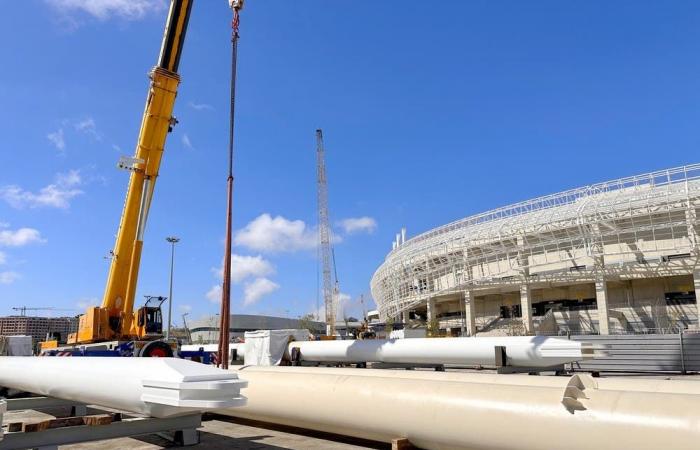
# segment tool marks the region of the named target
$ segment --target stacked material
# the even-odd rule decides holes
[[[33,349],[32,336],[22,335],[16,335],[14,336],[0,336],[0,355],[5,356],[33,356]]]
[[[387,442],[397,438],[405,438],[418,447],[428,449],[523,449],[564,448],[572,450],[594,449],[685,449],[696,448],[700,438],[700,383],[669,380],[608,379],[579,374],[569,377],[538,377],[515,375],[491,375],[413,371],[338,369],[302,367],[271,367],[249,366],[238,370],[238,375],[252,383],[246,391],[248,402],[245,407],[216,411],[226,415]]]
[[[239,391],[248,384],[233,373],[210,366],[175,358],[55,357],[0,357],[0,386],[43,395],[137,413],[160,418],[219,408],[237,407],[246,403]]]
[[[506,347],[507,365],[525,367],[550,367],[594,357],[594,349],[591,344],[543,336],[523,336],[521,337],[482,337],[369,340],[308,341],[289,343],[289,355],[296,347],[302,361],[319,362],[343,362],[347,363],[370,362],[420,364],[446,364],[468,366],[494,365],[496,346]]]
[[[218,352],[218,344],[188,344],[180,346],[180,351],[197,351],[201,350],[205,352]],[[235,343],[231,342],[233,343],[229,343],[230,361],[236,360],[243,361],[244,354],[245,350],[245,343]]]
[[[252,365],[272,366],[279,365],[283,360],[288,349],[288,343],[295,341],[306,341],[309,336],[308,330],[288,329],[281,329],[279,330],[260,330],[249,332],[245,332],[245,354],[244,358],[245,364]]]

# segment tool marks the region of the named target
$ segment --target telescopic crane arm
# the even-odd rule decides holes
[[[154,330],[146,330],[146,311],[140,310],[134,313],[134,301],[145,229],[151,202],[167,135],[178,121],[172,115],[180,78],[177,73],[192,6],[193,0],[171,0],[170,6],[158,62],[148,76],[151,80],[134,157],[121,159],[119,167],[131,172],[126,198],[121,218],[106,286],[101,307],[90,308],[81,316],[77,336],[72,336],[72,343],[85,343],[120,338],[147,338]]]

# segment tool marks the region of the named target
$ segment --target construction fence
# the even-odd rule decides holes
[[[606,354],[591,360],[572,363],[571,370],[575,371],[596,372],[673,372],[677,373],[700,372],[700,333],[681,332],[674,334],[636,334],[614,335],[569,335],[570,340],[589,342],[601,348]]]

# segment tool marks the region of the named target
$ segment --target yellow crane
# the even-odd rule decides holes
[[[122,158],[119,163],[120,168],[130,171],[130,178],[104,294],[101,306],[90,307],[79,318],[78,331],[69,335],[68,344],[86,344],[117,340],[132,340],[141,341],[151,348],[151,353],[141,356],[172,356],[172,347],[163,342],[154,342],[162,345],[148,345],[148,343],[162,338],[162,315],[160,305],[150,306],[148,302],[134,312],[134,302],[144,238],[145,228],[167,136],[177,122],[173,110],[180,80],[178,69],[191,11],[193,0],[171,0],[170,6],[158,62],[149,74],[150,84],[134,157]],[[242,8],[243,0],[229,0],[230,5],[236,13]],[[151,297],[158,301],[163,302],[164,297]],[[46,343],[49,348],[56,343]]]

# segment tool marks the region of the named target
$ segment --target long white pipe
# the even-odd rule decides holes
[[[508,365],[526,367],[550,367],[594,357],[594,349],[591,344],[543,336],[524,336],[522,337],[474,337],[452,338],[430,338],[370,340],[300,341],[290,342],[288,350],[291,356],[292,349],[297,348],[301,355],[301,360],[313,362],[375,362],[425,364],[446,364],[472,366],[495,365],[495,346],[505,346]]]
[[[569,376],[535,376],[512,374],[506,376],[494,373],[452,372],[444,372],[437,376],[443,381],[519,386],[566,388],[570,380]],[[665,379],[634,379],[632,383],[628,377],[596,378],[597,389],[606,390],[638,391],[664,393],[700,395],[700,382],[674,379],[671,384]],[[364,377],[370,377],[412,379],[435,380],[435,376],[432,370],[371,369],[338,368],[333,367],[322,367],[323,374],[346,375],[360,375]],[[294,373],[304,373],[315,374],[319,373],[319,367],[306,367],[302,366],[293,368]]]
[[[175,358],[61,357],[0,357],[0,386],[43,395],[158,417],[167,417],[217,408],[241,406],[245,403],[245,398],[239,392],[248,383],[239,379],[236,374],[210,366]]]
[[[532,384],[510,384],[511,375],[498,375],[499,383],[473,382],[476,375],[460,378],[462,374],[429,372],[406,376],[403,371],[247,366],[237,372],[251,384],[246,393],[249,402],[244,407],[216,411],[221,414],[387,442],[395,438],[407,438],[416,446],[427,449],[490,449],[530,450],[549,448],[564,448],[572,450],[635,448],[640,449],[695,449],[700,441],[700,393],[696,387],[685,392],[683,381],[664,380],[668,393],[649,390],[653,385],[633,379],[625,380],[625,386],[599,387],[606,381],[581,374],[570,377],[551,377],[557,385],[539,385],[542,377],[530,377]]]

